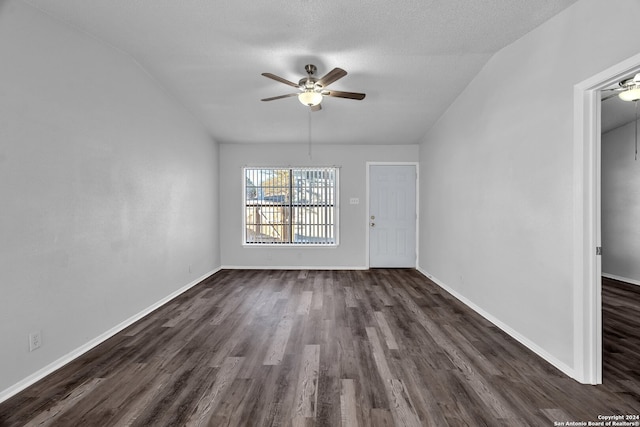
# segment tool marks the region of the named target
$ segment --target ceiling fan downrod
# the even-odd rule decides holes
[[[306,66],[305,64],[305,70],[311,77],[317,71],[317,67],[315,65],[311,64],[307,64]]]

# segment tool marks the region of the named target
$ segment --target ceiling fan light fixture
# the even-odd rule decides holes
[[[634,86],[632,87],[619,93],[618,97],[624,101],[636,101],[640,100],[640,86]]]
[[[311,90],[307,90],[300,93],[298,96],[299,101],[304,105],[309,106],[316,106],[321,103],[323,97],[321,93]]]

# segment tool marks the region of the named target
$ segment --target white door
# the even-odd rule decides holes
[[[416,187],[417,173],[415,165],[369,165],[369,264],[371,268],[402,267],[414,268],[416,264]]]

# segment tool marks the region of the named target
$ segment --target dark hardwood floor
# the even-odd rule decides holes
[[[582,385],[564,375],[413,270],[382,270],[362,271],[221,271],[58,371],[1,404],[0,425],[103,426],[177,426],[188,425],[225,426],[553,426],[566,421],[598,421],[598,415],[640,415],[638,289],[615,284],[603,291],[605,336],[604,385],[595,386]]]
[[[603,324],[603,380],[613,388],[626,391],[636,396],[636,400],[640,399],[640,286],[635,285],[607,278],[602,278],[602,292],[603,306],[602,310]]]

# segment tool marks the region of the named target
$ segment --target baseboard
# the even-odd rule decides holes
[[[635,285],[640,286],[640,281],[632,279],[606,273],[602,272],[602,277],[603,277],[619,281],[624,282]]]
[[[417,270],[440,287],[500,329],[558,369],[568,376],[577,380],[575,370],[549,353],[545,350],[506,324],[485,311],[474,303],[433,276],[418,266]]]
[[[77,348],[41,369],[10,387],[0,392],[0,403],[8,399],[36,382],[72,361],[118,333],[155,310],[159,308],[207,278],[221,270],[221,268],[217,268],[205,274],[148,307],[102,334],[83,345]]]
[[[254,266],[226,265],[221,267],[221,269],[238,270],[368,270],[369,268],[365,266],[270,266]]]

